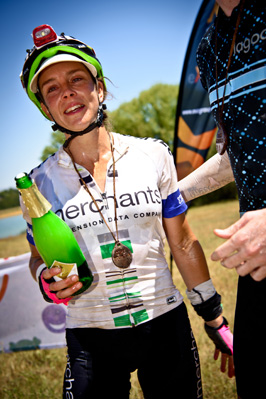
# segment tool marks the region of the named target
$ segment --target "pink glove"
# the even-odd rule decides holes
[[[69,301],[69,300],[73,299],[71,297],[67,298],[64,298],[60,299],[56,296],[56,292],[50,291],[49,286],[51,283],[51,282],[55,281],[53,278],[49,280],[45,280],[42,275],[42,274],[45,269],[45,267],[41,272],[39,276],[39,284],[41,292],[45,301],[52,303],[60,304],[62,303],[67,306]]]
[[[221,352],[229,355],[233,355],[233,335],[229,329],[227,320],[223,317],[223,322],[220,326],[216,328],[208,326],[205,322],[205,330],[209,337],[214,343],[217,349],[219,349]]]

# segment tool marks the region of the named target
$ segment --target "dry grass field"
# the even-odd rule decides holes
[[[62,379],[65,365],[66,349],[43,350],[0,354],[0,399],[56,399],[61,398]],[[213,234],[213,228],[225,228],[238,219],[238,201],[229,201],[189,209],[187,217],[193,230],[203,247],[208,263],[212,278],[217,290],[222,296],[224,311],[232,329],[233,325],[237,280],[236,272],[223,268],[220,264],[210,261],[210,253],[223,242]],[[174,264],[173,267],[173,278],[176,285],[184,296],[188,309],[192,326],[198,345],[201,362],[204,397],[206,399],[233,399],[237,397],[234,378],[230,379],[219,371],[219,361],[215,362],[213,358],[214,346],[204,331],[203,322],[195,313],[185,296],[185,286]],[[6,257],[23,253],[28,251],[28,246],[24,234],[19,236],[0,240],[0,257]],[[136,373],[133,373],[130,399],[144,399],[136,377]],[[169,339],[175,342],[175,337],[170,335]],[[166,251],[169,259],[169,251],[166,245]]]

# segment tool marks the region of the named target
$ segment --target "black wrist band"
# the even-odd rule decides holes
[[[205,321],[210,321],[216,319],[218,316],[222,314],[221,297],[221,296],[216,292],[213,296],[206,301],[203,302],[199,304],[193,306],[198,315],[202,317]]]
[[[208,325],[205,322],[205,329],[207,330],[211,330],[216,331],[220,329],[221,327],[225,325],[226,326],[228,326],[228,322],[226,318],[223,315],[223,322],[217,327],[212,327]]]

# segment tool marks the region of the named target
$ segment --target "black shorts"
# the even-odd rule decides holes
[[[66,335],[68,350],[68,357],[64,380],[64,386],[63,399],[105,399],[114,397],[118,399],[128,399],[131,387],[129,374],[137,369],[138,376],[141,387],[144,393],[145,399],[166,398],[194,399],[203,398],[202,391],[199,357],[195,340],[190,325],[185,305],[183,304],[163,315],[136,327],[111,330],[88,328],[66,329]]]
[[[237,392],[241,399],[247,399],[266,398],[265,378],[266,374],[266,280],[266,278],[260,282],[256,282],[249,276],[239,278],[237,300],[234,333],[234,358],[236,373],[236,378]]]

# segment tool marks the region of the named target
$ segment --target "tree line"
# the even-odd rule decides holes
[[[113,131],[123,134],[139,137],[153,137],[162,140],[167,143],[173,152],[173,147],[175,131],[176,107],[179,88],[179,85],[157,84],[148,89],[140,93],[139,97],[135,98],[129,102],[121,104],[118,109],[108,113],[108,119]],[[205,204],[226,199],[233,199],[237,198],[237,190],[234,182],[214,192],[194,200],[190,205],[193,206]],[[41,160],[45,160],[49,156],[58,150],[65,140],[64,134],[59,132],[52,132],[50,145],[45,147],[41,156]],[[18,206],[18,194],[17,190],[10,189],[0,193],[0,209],[3,209]],[[214,142],[208,153],[208,158],[216,153]]]
[[[0,192],[0,210],[7,209],[19,206],[19,194],[17,189],[13,189],[11,188]]]

